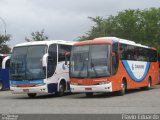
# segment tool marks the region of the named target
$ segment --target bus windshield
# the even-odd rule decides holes
[[[44,54],[45,54],[47,50],[47,46],[45,45],[36,45],[34,46],[30,46],[16,47],[13,49],[13,53],[11,57],[11,63],[10,74],[11,80],[19,80],[23,79],[26,80],[38,79],[42,79],[46,78],[46,75],[44,70],[43,69],[42,62],[42,58]]]
[[[91,77],[89,78],[96,77],[100,77],[109,76],[110,74],[110,55],[110,45],[103,45],[99,44],[101,45],[91,45],[75,46],[73,47],[71,55],[70,68],[70,77],[83,78],[84,78]]]

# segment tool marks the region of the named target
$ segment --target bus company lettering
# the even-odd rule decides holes
[[[143,65],[135,65],[137,64],[134,65],[133,63],[132,68],[133,69],[144,69],[146,67]]]

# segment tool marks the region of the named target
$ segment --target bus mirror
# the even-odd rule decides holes
[[[4,58],[2,62],[2,69],[5,69],[10,66],[8,65],[11,64],[6,61],[10,60],[10,56],[8,56]],[[7,63],[9,64],[6,64]]]
[[[70,52],[66,52],[65,55],[65,65],[67,65],[70,57]]]
[[[113,51],[112,53],[112,57],[115,57],[115,53]]]
[[[45,54],[42,58],[42,65],[43,67],[47,67],[47,62],[48,54]]]

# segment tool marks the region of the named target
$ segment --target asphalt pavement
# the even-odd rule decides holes
[[[115,93],[97,94],[93,96],[95,97],[89,98],[84,95],[86,94],[66,94],[65,96],[61,97],[57,97],[53,94],[49,95],[40,95],[35,98],[31,99],[27,95],[19,94],[13,94],[9,91],[1,91],[0,94],[0,113],[3,114],[7,113],[20,114],[125,114],[130,114],[128,113],[135,114],[137,113],[140,114],[148,113],[153,114],[160,114],[160,85],[155,85],[151,90],[147,90],[137,89],[127,91],[127,93],[123,96],[119,96]]]

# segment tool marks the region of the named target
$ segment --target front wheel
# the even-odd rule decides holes
[[[32,98],[36,97],[36,93],[28,93],[28,95],[27,93],[28,97]]]
[[[2,81],[0,81],[0,91],[2,91],[4,86],[3,85]]]
[[[122,81],[121,86],[121,90],[119,91],[118,92],[119,95],[122,96],[126,93],[126,85],[125,81]]]
[[[152,83],[151,85],[151,80],[149,78],[148,83],[146,89],[147,90],[151,89]]]
[[[55,93],[57,97],[58,95],[59,97],[64,95],[65,87],[66,86],[62,83],[60,83],[59,87],[59,91]]]

